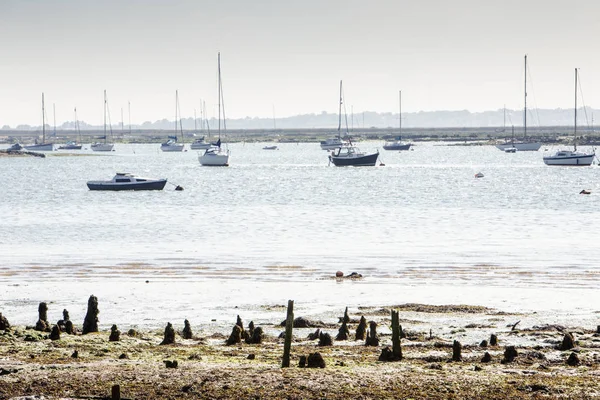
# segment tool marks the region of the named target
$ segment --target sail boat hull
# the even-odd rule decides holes
[[[546,165],[553,166],[590,166],[593,162],[595,155],[595,153],[590,154],[570,151],[566,151],[560,151],[553,155],[548,157],[544,157],[543,160]]]
[[[411,143],[406,144],[404,143],[393,142],[391,143],[387,143],[383,146],[384,150],[393,151],[406,151],[410,149],[412,145]]]
[[[105,152],[113,151],[114,147],[114,144],[96,143],[95,143],[90,146],[90,148],[94,151],[107,151]]]
[[[203,155],[199,156],[199,161],[202,166],[229,166],[229,151],[224,151],[218,148],[211,148],[206,151]]]
[[[161,144],[161,150],[164,152],[182,152],[184,149],[184,144],[174,143],[165,143]]]
[[[509,142],[506,143],[498,144],[495,147],[503,151],[507,149],[508,148],[516,148],[519,152],[526,151],[537,151],[541,148],[541,143],[537,142],[524,142],[520,143],[516,142],[515,143]]]
[[[54,149],[54,144],[50,143],[46,143],[44,144],[37,144],[24,146],[26,150],[33,151],[53,151]]]

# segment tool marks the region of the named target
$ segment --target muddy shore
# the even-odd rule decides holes
[[[334,340],[341,325],[339,318],[323,321],[311,320],[311,316],[303,316],[310,326],[294,329],[290,368],[281,368],[283,341],[278,335],[285,330],[280,324],[255,324],[265,331],[260,344],[239,343],[226,345],[229,333],[210,331],[209,325],[192,325],[191,339],[183,339],[183,321],[172,321],[176,332],[174,344],[160,345],[164,338],[164,328],[135,331],[121,325],[119,341],[109,341],[110,329],[81,335],[81,323],[73,323],[78,332],[73,335],[61,331],[59,340],[50,340],[51,332],[35,330],[34,326],[12,326],[0,331],[0,399],[10,399],[22,396],[42,396],[46,399],[111,398],[111,387],[119,385],[122,399],[230,398],[335,399],[362,398],[410,398],[447,399],[487,398],[494,399],[548,398],[586,399],[600,396],[600,334],[597,327],[582,327],[545,324],[529,326],[519,321],[527,319],[527,315],[508,314],[499,310],[473,306],[435,306],[416,304],[404,304],[382,307],[366,307],[349,311],[349,340]],[[398,310],[405,337],[401,340],[403,359],[395,362],[378,361],[383,349],[393,344],[390,329],[390,310]],[[378,324],[379,346],[365,346],[365,340],[355,340],[355,332],[361,316]],[[324,368],[299,367],[302,357],[319,352],[325,364]],[[319,346],[319,338],[311,339],[317,329],[333,337],[333,346]],[[447,329],[427,329],[431,321],[455,320]],[[455,340],[461,343],[460,361],[453,360]],[[244,329],[248,329],[251,316],[242,316]],[[497,337],[497,344],[493,345],[492,333]]]

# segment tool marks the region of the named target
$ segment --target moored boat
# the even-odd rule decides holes
[[[153,179],[141,177],[130,173],[118,173],[109,181],[88,181],[87,185],[90,190],[101,191],[99,190],[108,191],[120,191],[131,190],[135,191],[144,190],[162,190],[165,186],[167,182],[167,179]]]
[[[333,151],[329,157],[330,161],[336,166],[375,166],[379,155],[379,152],[368,154],[355,147],[350,145],[350,146],[341,147]]]
[[[393,151],[405,151],[410,150],[412,144],[403,142],[401,137],[402,129],[402,107],[401,109],[402,102],[401,91],[399,91],[399,135],[392,141],[388,141],[383,145],[384,150]]]
[[[42,118],[43,122],[42,125],[42,142],[38,144],[37,138],[34,144],[30,145],[25,145],[24,148],[29,151],[54,151],[54,143],[45,143],[45,114],[44,97],[44,93],[42,93]]]

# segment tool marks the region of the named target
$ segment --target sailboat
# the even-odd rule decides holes
[[[209,141],[205,141],[205,137],[204,135],[194,140],[194,141],[190,146],[192,150],[204,150],[208,149],[212,146]],[[201,129],[202,133],[204,133],[205,111],[205,104],[206,103],[202,102],[201,115],[200,121]],[[196,113],[195,115],[195,132],[196,130]]]
[[[74,141],[69,141],[65,144],[60,146],[58,149],[61,150],[81,150],[82,148],[82,144],[80,129],[78,120],[76,106],[74,109],[75,124],[75,128],[76,128],[79,140],[79,144],[76,140]]]
[[[42,93],[42,117],[43,121],[42,126],[42,143],[38,143],[36,138],[35,143],[36,144],[24,146],[26,150],[35,151],[54,151],[54,143],[45,143],[45,112],[44,97],[44,93]]]
[[[218,127],[218,139],[215,145],[209,148],[201,155],[199,155],[199,161],[202,166],[229,166],[229,158],[230,154],[229,149],[225,150],[222,148],[221,135],[221,106],[223,102],[223,122],[224,130],[226,130],[225,116],[223,96],[222,85],[220,61],[220,53],[218,53]]]
[[[504,151],[507,147],[513,147],[520,151],[538,151],[541,146],[541,143],[527,140],[527,54],[524,57],[525,66],[524,73],[525,77],[524,82],[524,136],[522,141],[518,141],[516,142],[513,140],[510,141],[506,140],[502,143],[496,145],[497,148]]]
[[[574,126],[574,150],[559,150],[554,154],[547,157],[543,157],[543,160],[546,165],[557,166],[588,166],[592,164],[595,156],[595,152],[588,153],[577,151],[577,92],[578,70],[579,69],[575,68],[575,85]]]
[[[398,135],[395,140],[390,142],[386,142],[383,147],[386,150],[409,150],[412,144],[402,142],[402,138],[401,134],[402,130],[402,122],[401,99],[401,91],[399,91],[399,131]]]
[[[114,143],[107,143],[107,132],[106,128],[107,128],[106,122],[107,112],[109,112],[108,107],[107,99],[106,90],[104,90],[104,135],[101,139],[105,142],[96,142],[91,144],[90,148],[94,151],[113,151],[114,147]],[[112,137],[112,127],[110,124],[110,129],[111,139]]]
[[[369,154],[363,152],[352,144],[350,140],[348,145],[336,148],[329,156],[329,161],[336,166],[375,166],[380,152]],[[338,138],[341,138],[341,119],[343,96],[342,81],[340,81],[339,109]],[[348,135],[347,116],[346,118],[346,137]]]
[[[512,127],[512,133],[511,146],[509,147],[505,147],[504,150],[505,153],[516,153],[518,148],[514,147],[514,124]]]
[[[176,101],[175,124],[175,135],[169,136],[167,142],[161,143],[161,150],[165,152],[182,152],[184,149],[182,124],[181,123],[179,112],[179,107],[178,92],[176,89]],[[178,122],[180,127],[182,143],[177,143]]]

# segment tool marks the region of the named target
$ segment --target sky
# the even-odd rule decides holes
[[[200,116],[201,101],[205,101],[209,118],[217,114],[217,53],[221,51],[221,66],[226,114],[228,118],[287,116],[325,111],[337,114],[339,81],[343,80],[346,111],[398,112],[398,90],[402,90],[402,112],[449,110],[478,111],[523,108],[524,54],[528,54],[529,69],[528,106],[540,108],[573,108],[574,96],[574,67],[580,68],[581,89],[579,104],[600,108],[600,51],[596,48],[600,32],[600,0],[525,0],[413,0],[171,0],[0,0],[0,125],[41,124],[41,92],[45,94],[46,115],[52,124],[52,108],[54,103],[57,124],[74,120],[73,109],[76,105],[79,119],[91,124],[103,124],[103,90],[107,91],[112,123],[120,121],[122,108],[126,125],[130,103],[132,124],[175,117],[175,90],[178,90],[182,117]]]

